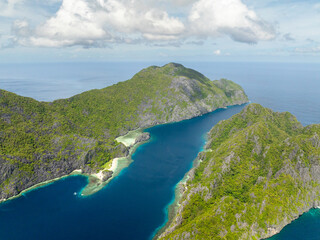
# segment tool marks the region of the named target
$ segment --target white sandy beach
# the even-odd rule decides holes
[[[81,196],[87,196],[92,194],[100,190],[114,178],[119,175],[121,171],[125,168],[129,166],[132,161],[131,156],[134,151],[139,144],[135,144],[136,140],[142,133],[144,129],[136,129],[138,130],[131,131],[125,135],[121,136],[116,139],[119,142],[124,144],[125,146],[130,148],[130,152],[128,157],[119,158],[115,158],[112,160],[111,167],[110,165],[97,173],[89,175],[83,173],[82,169],[77,169],[71,172],[70,174],[56,178],[43,182],[37,184],[23,191],[17,195],[7,199],[0,199],[0,203],[9,200],[16,198],[20,196],[24,193],[38,188],[43,187],[56,181],[73,175],[81,175],[93,178],[100,180],[92,184],[90,182],[82,191]],[[112,171],[113,173],[112,177],[107,180],[108,181],[103,182],[103,178],[104,176],[102,172],[106,170]]]
[[[123,144],[127,147],[132,147],[135,143],[136,139],[141,135],[142,135],[143,130],[141,129],[136,129],[138,130],[131,131],[126,134],[126,135],[116,138],[116,141]]]

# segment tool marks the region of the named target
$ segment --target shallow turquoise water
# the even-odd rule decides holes
[[[26,193],[21,197],[0,205],[0,240],[29,239],[134,239],[141,240],[150,238],[155,229],[163,224],[167,218],[165,210],[174,197],[174,187],[188,170],[204,143],[206,132],[221,119],[225,119],[240,111],[243,106],[238,106],[208,114],[201,117],[173,124],[159,126],[146,130],[151,133],[152,141],[139,147],[133,157],[134,163],[125,170],[103,190],[87,198],[80,197],[79,193],[86,184],[88,179],[79,176],[66,178],[42,188]],[[252,102],[257,102],[276,111],[290,111],[305,125],[320,122],[320,66],[315,64],[227,63],[188,63],[184,65],[197,69],[212,79],[223,77],[231,79],[242,85]],[[141,63],[109,64],[105,69],[103,64],[97,65],[92,63],[87,65],[82,64],[56,65],[21,65],[21,67],[0,65],[0,87],[24,95],[34,97],[40,100],[50,100],[62,97],[67,97],[79,92],[93,88],[100,88],[131,77],[138,70],[149,65]],[[320,219],[319,210],[312,210],[285,228],[271,240],[303,240],[319,239]]]

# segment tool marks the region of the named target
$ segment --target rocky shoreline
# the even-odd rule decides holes
[[[0,199],[6,199],[19,193],[37,184],[71,174],[75,169],[81,169],[83,175],[94,175],[90,179],[90,185],[101,185],[114,175],[110,170],[111,159],[128,157],[131,146],[149,137],[145,134],[136,139],[121,143],[121,136],[129,132],[133,135],[138,134],[130,132],[136,129],[143,129],[157,125],[193,118],[226,106],[245,103],[248,99],[242,88],[233,82],[225,79],[211,81],[202,74],[174,63],[170,63],[162,67],[150,67],[139,72],[131,79],[100,90],[91,90],[67,99],[61,99],[50,103],[40,102],[30,98],[22,97],[4,90],[0,90],[0,145],[1,149],[0,160]],[[123,160],[128,164],[129,160]]]
[[[129,166],[132,161],[131,157],[135,150],[141,145],[147,142],[150,138],[150,134],[146,132],[143,132],[143,129],[139,129],[140,134],[134,138],[134,144],[128,148],[128,156],[114,159],[112,160],[117,162],[115,166],[111,166],[111,168],[106,169],[102,170],[98,173],[89,174],[83,173],[81,169],[77,169],[66,175],[49,180],[36,184],[24,190],[18,194],[7,199],[0,199],[0,203],[6,202],[19,197],[28,192],[48,185],[55,182],[68,177],[73,176],[79,175],[84,176],[88,178],[88,183],[82,190],[79,194],[83,197],[89,196],[97,192],[107,185],[110,181],[120,174],[123,169]],[[124,163],[119,163],[119,161],[122,162]]]
[[[193,178],[195,169],[196,169],[201,162],[202,160],[202,155],[205,150],[204,150],[200,152],[199,153],[195,160],[194,160],[192,168],[188,171],[180,182],[176,185],[175,192],[175,198],[174,202],[170,205],[168,207],[168,220],[165,224],[165,225],[158,229],[153,238],[153,240],[155,240],[164,237],[168,234],[174,231],[175,227],[179,225],[181,221],[181,218],[177,217],[182,211],[183,210],[183,206],[181,206],[180,201],[187,190],[188,189],[187,184],[188,179]]]
[[[177,186],[175,203],[170,208],[169,219],[165,227],[158,231],[154,239],[204,239],[214,232],[218,236],[233,239],[266,239],[278,233],[286,226],[303,214],[320,205],[320,164],[319,160],[320,138],[320,125],[312,125],[304,127],[289,113],[275,113],[257,104],[250,104],[240,113],[228,120],[220,122],[210,131],[205,150],[199,154],[193,167]],[[207,210],[193,210],[191,222],[186,216],[190,216],[190,209],[200,207]],[[239,195],[239,190],[246,184],[250,184]],[[278,151],[282,152],[279,156]]]
[[[143,129],[138,129],[133,131],[141,133],[137,135],[136,134],[133,140],[134,144],[128,146],[128,155],[125,157],[119,158],[112,160],[117,162],[116,167],[103,170],[98,173],[94,174],[88,176],[89,180],[89,182],[87,186],[82,190],[81,195],[84,196],[89,196],[97,192],[107,185],[113,179],[119,175],[121,171],[130,165],[133,161],[131,158],[132,155],[139,146],[149,141],[150,137],[150,134],[146,132],[143,132]],[[131,131],[124,136],[121,136],[123,140],[127,135],[131,136]],[[103,174],[106,172],[108,174]]]

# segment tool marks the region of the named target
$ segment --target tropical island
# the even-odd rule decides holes
[[[143,133],[143,129],[154,125],[179,121],[201,115],[227,106],[241,104],[248,102],[248,98],[241,87],[233,82],[228,80],[211,81],[203,75],[191,69],[186,68],[179,64],[171,63],[161,67],[152,66],[141,71],[131,79],[100,90],[92,90],[67,99],[62,99],[51,102],[40,102],[30,98],[20,96],[4,90],[0,90],[0,200],[3,201],[39,184],[46,183],[71,174],[82,174],[90,176],[87,194],[93,193],[102,187],[113,175],[120,158],[130,163],[130,155],[137,143],[142,142],[148,139],[148,133]]]
[[[180,183],[177,188],[175,205],[171,206],[171,217],[166,227],[158,233],[158,239],[262,239],[267,238],[279,232],[285,226],[305,212],[320,206],[320,125],[302,126],[293,115],[287,112],[277,113],[258,104],[251,104],[230,119],[219,122],[209,133],[205,150],[199,154],[194,166]]]

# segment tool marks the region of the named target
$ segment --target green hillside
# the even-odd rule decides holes
[[[66,175],[77,169],[81,169],[83,173],[90,174],[103,170],[109,161],[117,157],[127,156],[129,152],[127,147],[115,140],[118,136],[123,135],[132,130],[148,127],[159,124],[191,118],[225,106],[244,103],[248,101],[247,97],[241,87],[229,80],[212,81],[196,71],[186,68],[179,64],[170,63],[162,67],[150,67],[139,72],[131,79],[100,90],[92,90],[67,99],[58,100],[50,103],[38,101],[11,93],[0,89],[0,200],[16,195],[23,190],[38,183]],[[105,171],[105,177],[109,178],[113,172]]]
[[[183,193],[179,203],[179,207],[170,225],[159,239],[241,239],[245,240],[266,238],[278,232],[286,225],[303,213],[312,208],[320,205],[320,125],[314,125],[303,127],[290,112],[276,113],[257,104],[250,104],[240,113],[225,121],[218,123],[209,133],[207,146],[205,151],[199,154],[198,165],[192,170],[188,174],[186,183],[180,183],[180,189]]]

